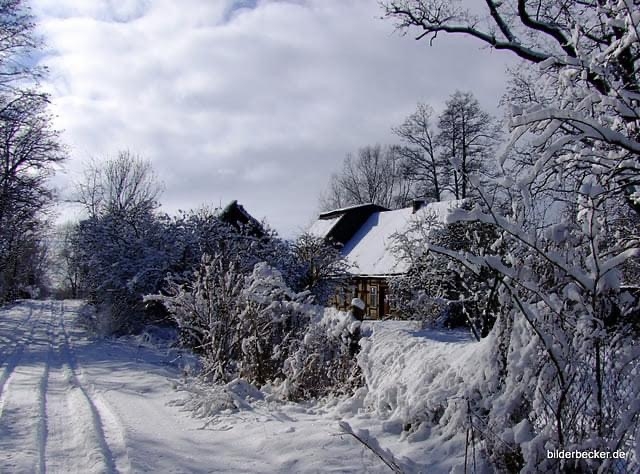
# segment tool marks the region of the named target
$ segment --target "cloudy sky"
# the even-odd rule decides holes
[[[394,142],[390,129],[413,111],[418,101],[429,103],[437,110],[456,89],[473,91],[486,109],[495,112],[505,81],[505,66],[510,57],[461,38],[438,38],[434,47],[394,31],[393,21],[380,19],[382,11],[375,0],[31,0],[39,30],[47,45],[42,61],[51,72],[44,86],[51,94],[56,128],[60,129],[72,155],[55,183],[67,192],[87,160],[113,157],[126,148],[150,160],[166,188],[161,201],[166,212],[238,200],[257,218],[264,218],[284,236],[291,237],[309,224],[318,211],[318,200],[332,173],[339,169],[346,153],[368,144]]]

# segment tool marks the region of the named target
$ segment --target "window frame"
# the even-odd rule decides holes
[[[378,285],[369,285],[369,299],[368,303],[370,308],[374,309],[378,308],[378,302],[379,294],[378,289],[379,291]]]

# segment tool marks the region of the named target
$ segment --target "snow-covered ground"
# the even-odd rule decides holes
[[[372,336],[364,344],[362,361],[372,364],[367,376],[372,388],[349,400],[318,404],[298,404],[259,400],[243,410],[222,412],[210,420],[194,418],[177,403],[187,395],[177,389],[184,374],[177,353],[129,339],[93,339],[76,323],[80,301],[27,301],[0,309],[0,471],[5,472],[190,472],[389,472],[389,468],[351,436],[341,434],[339,422],[345,421],[359,434],[370,439],[391,451],[404,470],[416,472],[447,472],[460,463],[458,445],[449,443],[443,448],[423,432],[410,438],[398,424],[417,396],[428,392],[417,372],[425,370],[426,354],[432,352],[445,373],[448,354],[464,358],[474,344],[459,335],[418,332],[406,324],[375,323]]]

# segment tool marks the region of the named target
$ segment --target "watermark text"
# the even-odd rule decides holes
[[[550,459],[626,459],[627,453],[624,451],[619,450],[615,451],[601,451],[593,449],[594,450],[547,450],[547,458]]]

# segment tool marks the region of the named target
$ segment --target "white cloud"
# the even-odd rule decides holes
[[[439,37],[434,48],[393,32],[392,22],[380,20],[381,10],[372,0],[243,1],[173,0],[82,1],[34,0],[34,8],[50,51],[45,60],[52,73],[46,86],[52,95],[56,126],[64,130],[63,138],[73,149],[67,168],[73,173],[89,157],[111,157],[121,149],[130,149],[152,160],[167,188],[163,200],[166,210],[197,206],[204,201],[215,203],[237,199],[258,217],[264,217],[287,236],[307,223],[316,210],[317,200],[331,172],[338,169],[346,153],[366,144],[392,141],[390,129],[411,112],[419,100],[439,107],[455,89],[473,90],[486,108],[495,108],[503,86],[504,54],[479,50],[476,43]]]

